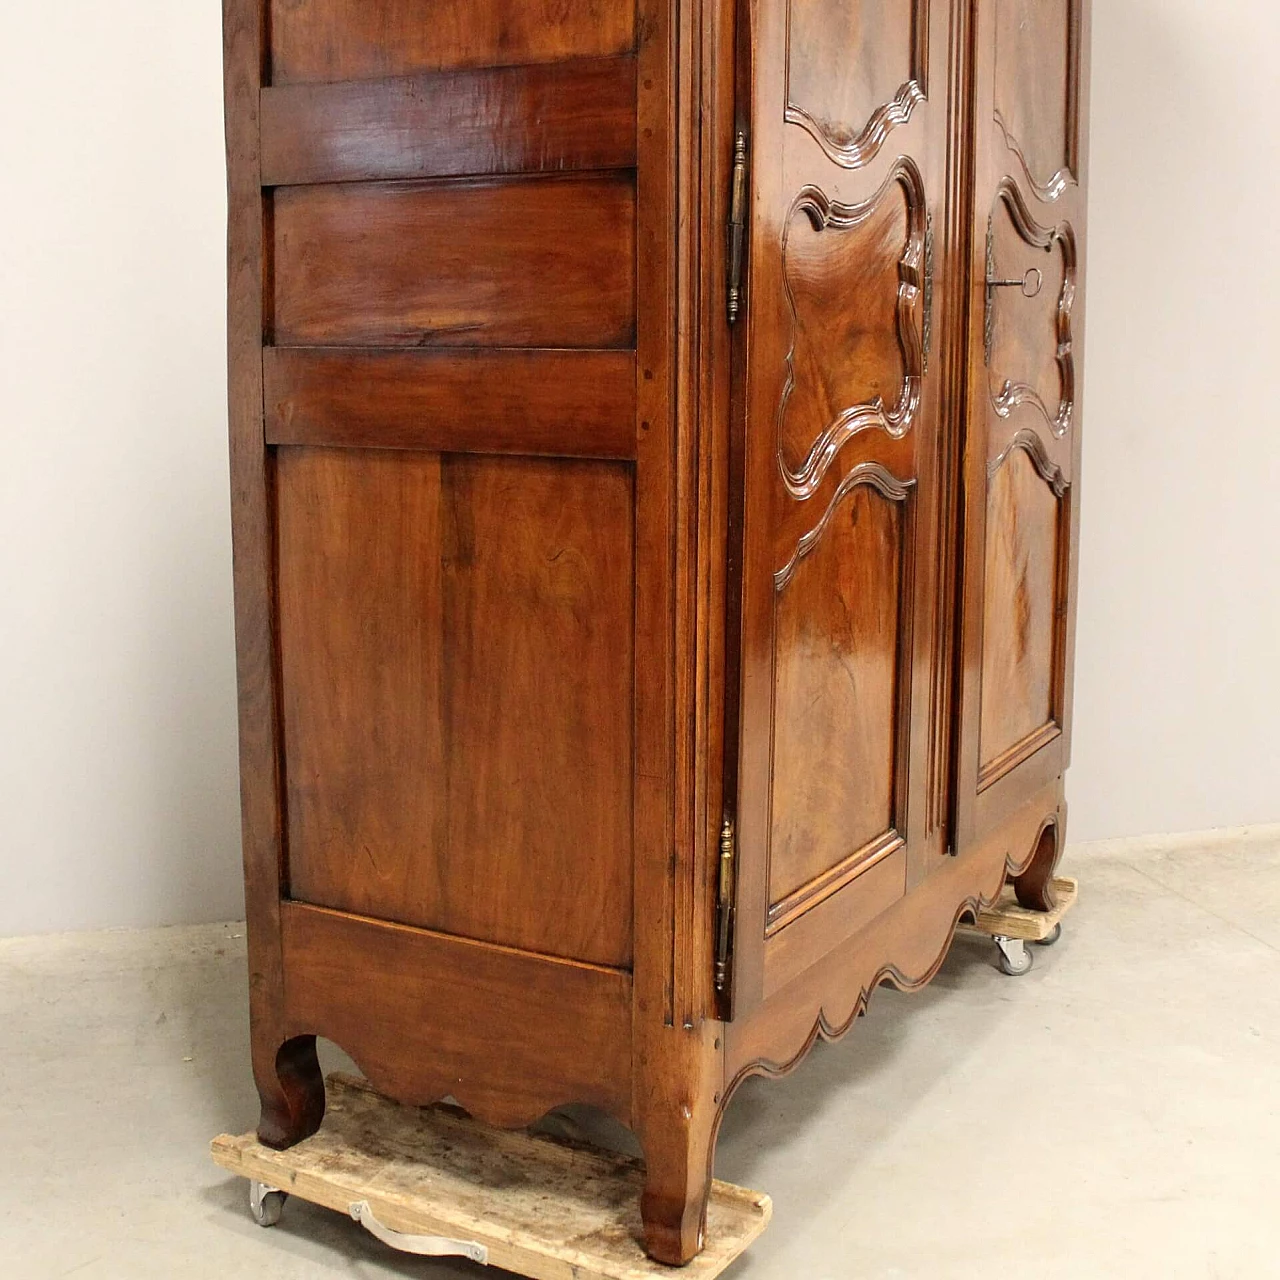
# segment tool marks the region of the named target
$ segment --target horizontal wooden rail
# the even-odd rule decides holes
[[[264,352],[265,430],[268,444],[422,449],[446,452],[485,452],[627,460],[636,457],[636,369],[634,352],[606,350],[356,350],[325,348],[267,348]]]
[[[636,74],[634,57],[624,56],[529,66],[480,68],[373,80],[299,84],[265,88],[261,96],[261,158],[263,186],[628,168],[636,164]]]
[[[351,1055],[377,1090],[404,1103],[423,1104],[450,1095],[481,1120],[506,1127],[526,1126],[555,1106],[577,1100],[601,1107],[626,1123],[630,1118],[631,974],[435,933],[290,901],[280,905],[287,1035],[325,1035]]]

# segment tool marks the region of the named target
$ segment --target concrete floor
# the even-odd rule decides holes
[[[1066,870],[1081,877],[1082,893],[1063,940],[1019,980],[998,974],[989,942],[960,939],[933,985],[914,997],[884,991],[843,1044],[819,1047],[799,1072],[784,1082],[749,1081],[729,1111],[719,1146],[717,1175],[771,1193],[776,1213],[767,1234],[726,1274],[733,1280],[920,1277],[938,1280],[1025,1274],[1041,1277],[1280,1277],[1280,827],[1227,836],[1082,847],[1069,852]],[[264,1232],[248,1218],[244,1185],[208,1161],[207,1140],[219,1131],[251,1129],[257,1114],[247,1063],[243,928],[235,925],[0,941],[0,1275],[17,1280],[64,1276],[172,1280],[494,1276],[470,1265],[400,1258],[340,1216],[291,1200],[279,1228]]]

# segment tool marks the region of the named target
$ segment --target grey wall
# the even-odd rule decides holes
[[[1267,0],[1095,0],[1093,138],[1076,737],[1069,786],[1071,838],[1084,839],[1280,820],[1280,428],[1275,383],[1280,356],[1280,244],[1274,217],[1280,205],[1280,79],[1259,62],[1280,40],[1280,11]]]
[[[8,51],[0,101],[8,127],[0,132],[0,367],[3,371],[0,472],[0,933],[234,918],[240,910],[223,359],[223,176],[218,5],[139,0],[115,6],[70,0],[0,8],[0,45]],[[1075,839],[1280,820],[1276,715],[1280,702],[1280,431],[1274,397],[1280,257],[1271,215],[1280,205],[1276,136],[1280,83],[1265,71],[1265,51],[1280,41],[1280,18],[1266,0],[1207,6],[1195,0],[1100,0],[1096,3],[1090,309],[1085,390],[1086,445],[1075,762],[1069,783]]]

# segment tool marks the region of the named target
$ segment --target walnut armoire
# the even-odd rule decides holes
[[[937,971],[958,922],[1013,881],[1023,904],[1044,909],[1065,826],[1078,513],[1088,0],[224,0],[230,207],[231,440],[243,807],[254,1065],[264,1141],[283,1148],[315,1131],[325,1106],[314,1037],[332,1038],[381,1091],[411,1104],[451,1095],[482,1121],[518,1127],[571,1100],[597,1105],[634,1128],[647,1158],[644,1223],[651,1255],[675,1264],[698,1252],[717,1123],[742,1078],[791,1070],[818,1037],[842,1036],[880,982],[916,988]]]

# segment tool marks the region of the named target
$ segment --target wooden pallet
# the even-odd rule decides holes
[[[989,909],[979,913],[975,922],[963,924],[959,927],[967,932],[1040,943],[1049,936],[1076,902],[1078,895],[1078,881],[1072,878],[1055,877],[1052,883],[1057,906],[1050,912],[1041,912],[1021,907],[1016,900],[1012,886],[1006,886],[999,900]]]
[[[212,1157],[224,1169],[359,1219],[362,1205],[366,1224],[384,1239],[398,1232],[417,1237],[440,1237],[473,1245],[476,1259],[537,1280],[640,1280],[676,1271],[648,1259],[641,1245],[640,1197],[644,1176],[640,1162],[546,1137],[485,1127],[450,1107],[406,1108],[379,1096],[358,1078],[335,1073],[328,1078],[326,1120],[317,1135],[284,1152],[266,1148],[253,1135],[217,1137],[212,1144]],[[718,1181],[713,1183],[704,1251],[678,1273],[695,1280],[718,1276],[765,1228],[773,1211],[769,1196]]]

